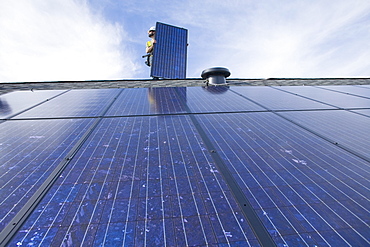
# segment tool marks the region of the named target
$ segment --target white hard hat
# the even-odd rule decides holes
[[[155,26],[153,26],[147,31],[155,31]]]

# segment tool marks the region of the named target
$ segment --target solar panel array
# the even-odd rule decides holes
[[[0,128],[0,234],[1,246],[55,246],[262,246],[368,246],[370,233],[370,191],[370,86],[267,87],[217,86],[219,87],[96,89],[56,91],[14,92],[1,95]]]
[[[158,22],[156,24],[156,37],[155,35],[156,42],[154,47],[153,58],[151,68],[151,76],[154,77],[170,79],[185,79],[186,77],[187,46],[187,36],[189,30]]]

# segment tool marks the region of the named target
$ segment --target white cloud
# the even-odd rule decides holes
[[[131,58],[130,52],[123,46],[124,40],[127,35],[120,24],[111,24],[98,15],[93,15],[85,1],[61,0],[46,1],[42,0],[1,0],[0,8],[0,81],[4,82],[17,81],[50,81],[73,80],[88,80],[130,78],[134,76],[137,67]]]
[[[219,0],[157,1],[130,0],[118,2],[107,0],[55,0],[51,1],[37,0],[0,0],[0,81],[88,80],[146,77],[148,69],[141,58],[147,38],[146,29],[158,21],[189,29],[188,66],[188,77],[199,77],[202,70],[214,66],[224,66],[230,69],[233,77],[248,78],[281,77],[336,77],[369,76],[370,58],[370,2],[366,0],[314,0],[310,1],[296,0],[277,1],[273,0],[235,0],[223,1]]]
[[[280,1],[269,0],[259,1],[239,1],[235,0],[227,1],[200,1],[192,0],[178,6],[177,14],[181,8],[182,14],[172,15],[173,20],[190,29],[189,66],[191,76],[197,76],[201,70],[211,66],[228,66],[232,73],[232,77],[248,78],[253,77],[328,77],[369,76],[370,60],[365,58],[370,56],[370,2],[366,0],[340,1],[323,0],[303,1],[298,0]],[[198,63],[192,67],[191,63]],[[198,54],[204,54],[203,58]]]

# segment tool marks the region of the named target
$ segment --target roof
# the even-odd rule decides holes
[[[179,80],[169,79],[154,80],[148,79],[138,80],[134,79],[124,80],[107,80],[85,81],[62,81],[40,82],[28,82],[6,83],[0,83],[0,92],[16,89],[17,90],[29,90],[33,89],[36,90],[79,89],[86,88],[84,89],[103,88],[137,88],[160,87],[180,87],[201,86],[205,85],[204,80],[197,78],[192,79],[183,79]],[[370,78],[278,78],[256,79],[245,79],[231,78],[226,80],[229,85],[242,86],[309,86],[332,85],[370,85]]]
[[[201,79],[171,80],[120,80],[75,82],[1,83],[0,110],[0,205],[0,245],[65,245],[190,246],[300,246],[304,245],[363,246],[370,244],[368,237],[369,222],[370,140],[370,79],[362,78],[314,79],[228,79],[228,85],[207,87]]]

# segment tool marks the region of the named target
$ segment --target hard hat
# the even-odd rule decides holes
[[[155,26],[153,26],[147,31],[155,31]]]

